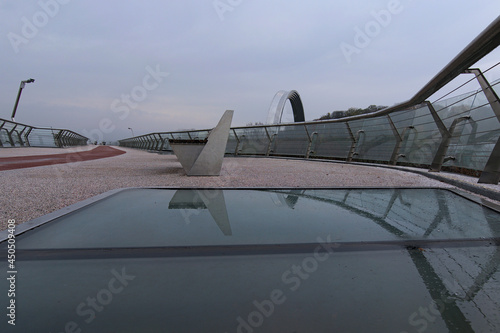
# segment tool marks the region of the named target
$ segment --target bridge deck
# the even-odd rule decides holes
[[[186,177],[184,171],[174,155],[161,155],[133,149],[119,147],[125,154],[107,158],[3,171],[0,171],[0,181],[2,185],[2,194],[0,198],[0,230],[6,229],[7,219],[15,219],[18,224],[65,207],[69,205],[113,189],[129,187],[246,187],[250,188],[261,187],[271,188],[290,187],[454,187],[448,184],[413,173],[379,167],[288,159],[240,157],[236,158],[225,158],[220,177]],[[13,156],[29,153],[33,155],[40,154],[35,148],[10,148],[0,150],[0,157]],[[464,180],[476,185],[477,179],[445,173],[439,173],[443,176]],[[39,149],[42,154],[55,151],[64,153],[79,151],[72,148],[67,150],[55,150]],[[492,189],[499,190],[497,185],[480,185]]]

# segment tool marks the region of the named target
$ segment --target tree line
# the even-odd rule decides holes
[[[346,110],[339,110],[331,112],[328,113],[315,120],[321,120],[336,119],[340,118],[353,116],[357,115],[370,113],[381,110],[382,109],[387,108],[387,106],[377,105],[371,105],[366,108],[362,108],[352,107]]]

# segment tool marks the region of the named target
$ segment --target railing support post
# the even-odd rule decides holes
[[[270,155],[271,151],[272,144],[276,135],[276,133],[272,134],[274,135],[269,135],[269,133],[266,126],[265,128],[264,126],[266,134],[268,138],[268,146],[266,152],[266,157]]]
[[[396,165],[399,154],[399,151],[401,147],[402,142],[402,138],[393,122],[391,117],[389,116],[391,115],[387,115],[388,120],[393,133],[396,140],[396,143],[391,156],[390,161],[389,161],[391,165]]]
[[[12,129],[10,132],[7,130],[8,137],[11,145],[11,147],[15,147],[15,141],[13,139],[12,134],[16,128],[17,127],[17,123]]]
[[[356,140],[348,123],[349,122],[345,122],[347,128],[351,141],[351,145],[347,158],[347,162],[351,162],[353,157],[356,146]]]
[[[154,133],[153,132],[152,137],[151,143],[150,150],[157,150],[158,142],[157,138],[156,137],[156,133]]]
[[[154,149],[157,151],[159,150],[161,143],[162,142],[161,135],[157,133],[155,133],[156,144]],[[159,139],[156,139],[156,137],[158,134]]]
[[[161,144],[159,150],[159,151],[163,151],[165,144],[166,139],[163,139],[160,133],[158,134],[160,139]]]
[[[146,150],[151,150],[152,148],[153,142],[151,138],[151,135],[149,135],[145,137],[146,143]]]
[[[3,147],[3,143],[1,139],[1,130],[5,124],[7,122],[5,121],[4,120],[0,126],[0,147]]]
[[[59,137],[61,132],[60,130],[57,134],[55,134],[52,132],[54,143],[56,146],[60,148],[61,146],[59,141]]]
[[[451,134],[446,127],[433,106],[429,101],[426,101],[427,106],[442,137],[441,142],[436,152],[430,167],[429,171],[438,172],[440,171],[444,162],[446,153],[451,139]]]
[[[364,143],[366,139],[366,135],[365,130],[361,129],[362,130],[358,130],[356,136],[356,140],[357,145],[355,150],[357,150],[361,145],[360,143],[362,142],[361,140],[361,136],[363,136],[363,142]],[[352,156],[359,155],[359,154],[357,151],[353,151],[353,152]]]
[[[19,134],[18,135],[21,146],[25,146],[25,143],[22,137],[23,135],[23,134],[27,128],[28,127],[24,127],[22,131],[17,133]]]
[[[240,144],[240,140],[237,134],[236,133],[235,129],[233,129],[233,133],[235,136],[237,143],[236,147],[235,148],[234,155],[237,156],[238,154]]]
[[[485,167],[480,176],[478,183],[494,184],[498,184],[500,180],[500,138],[498,138],[497,142],[494,147],[487,162]],[[463,72],[473,74],[474,74],[480,85],[488,101],[496,116],[498,121],[500,122],[500,102],[498,96],[482,73],[481,70],[476,68],[477,69],[469,69]]]
[[[308,144],[305,156],[306,160],[307,159],[309,158],[311,146],[312,144],[312,140],[311,135],[310,135],[306,125],[304,125],[304,128],[306,132],[308,140]]]

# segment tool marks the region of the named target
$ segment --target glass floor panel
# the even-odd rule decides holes
[[[491,238],[500,236],[498,213],[459,196],[451,191],[440,189],[364,189],[330,190],[202,190],[131,189],[125,190],[33,230],[18,237],[18,249],[101,248],[265,244],[317,243],[319,238],[329,236],[332,242],[365,242],[422,239],[432,240],[447,239]]]
[[[16,236],[16,331],[27,332],[364,332],[498,332],[500,328],[500,288],[499,213],[448,190],[434,189],[301,189],[286,190],[129,189],[115,193],[84,207],[50,221]],[[7,243],[0,243],[3,258],[0,268],[7,273]],[[0,290],[8,291],[9,281],[1,279]],[[0,331],[11,329],[4,318]]]

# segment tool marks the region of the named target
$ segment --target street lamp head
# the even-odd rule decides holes
[[[35,81],[34,79],[30,78],[31,79],[27,80],[27,83],[31,83]]]

